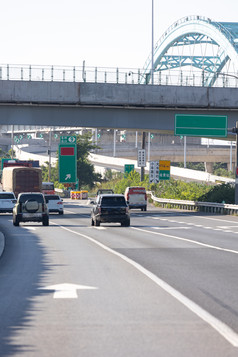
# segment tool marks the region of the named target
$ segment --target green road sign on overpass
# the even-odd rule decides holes
[[[175,114],[175,121],[174,136],[189,136],[210,137],[227,137],[227,116],[203,115],[178,114]]]

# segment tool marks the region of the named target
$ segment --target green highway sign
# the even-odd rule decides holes
[[[124,167],[124,174],[127,175],[132,171],[134,171],[134,164],[125,164]]]
[[[170,171],[164,170],[160,170],[159,173],[159,180],[170,180]]]
[[[77,179],[77,145],[75,144],[59,144],[59,182],[64,183],[76,183]]]
[[[227,116],[205,115],[201,115],[179,114],[175,114],[175,121],[174,136],[188,136],[209,137],[227,137]]]
[[[76,144],[76,136],[70,135],[72,136],[60,136],[60,143],[63,144]]]

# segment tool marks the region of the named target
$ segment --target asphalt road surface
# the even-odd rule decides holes
[[[0,356],[73,357],[141,357],[187,357],[225,357],[238,356],[238,218],[233,216],[208,215],[198,213],[154,208],[150,206],[147,212],[131,209],[131,226],[127,228],[116,224],[103,224],[99,227],[90,227],[90,205],[85,201],[76,201],[64,200],[65,214],[61,216],[54,214],[50,214],[50,227],[45,227],[38,223],[21,223],[19,227],[13,227],[12,216],[8,214],[0,214],[0,230],[4,233],[6,240],[5,250],[0,260]]]

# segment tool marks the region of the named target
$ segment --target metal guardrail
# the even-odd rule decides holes
[[[192,201],[186,200],[179,200],[173,199],[159,198],[155,196],[153,192],[149,191],[148,194],[151,195],[151,199],[155,202],[159,203],[162,207],[169,208],[176,208],[188,210],[202,211],[208,213],[238,215],[238,205],[232,204],[221,203],[207,202]]]
[[[144,73],[145,69],[131,68],[121,68],[91,67],[84,64],[81,66],[69,66],[57,65],[53,66],[39,65],[2,64],[0,65],[0,80],[38,81],[71,82],[111,83],[120,84],[140,84],[142,85],[146,83],[146,74]],[[207,75],[205,71],[199,71],[184,70],[178,69],[180,70],[164,71],[154,71],[154,84],[159,85],[194,86],[205,87],[205,76]],[[238,78],[236,73],[218,73],[218,77],[214,85],[216,87],[238,87]]]

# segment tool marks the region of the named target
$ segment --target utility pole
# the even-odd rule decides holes
[[[238,120],[236,123],[236,127],[231,129],[232,133],[235,133],[236,135],[236,147],[235,164],[236,162],[235,169],[235,203],[237,206],[238,202]]]
[[[142,132],[142,148],[144,151],[145,147],[146,137],[146,133],[144,132]],[[145,180],[144,179],[144,171],[145,173],[144,167],[141,167],[141,181]]]
[[[51,128],[50,126],[49,135],[49,146],[48,150],[49,160],[48,177],[48,180],[50,183],[51,179],[51,154],[52,138]]]
[[[238,204],[238,122],[236,122],[236,126],[235,130],[236,136],[236,155],[235,160],[236,164],[235,171],[236,169],[235,180],[235,204]]]
[[[154,82],[154,0],[152,0],[152,46],[151,63],[151,83],[153,86]]]

